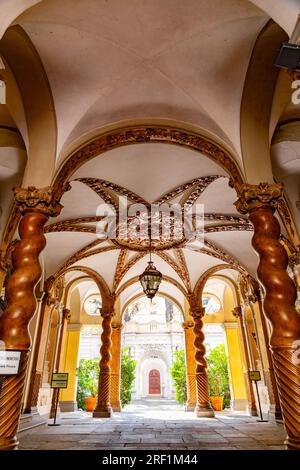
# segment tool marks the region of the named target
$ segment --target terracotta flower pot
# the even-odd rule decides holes
[[[91,412],[96,408],[97,402],[97,397],[89,397],[85,398],[85,405],[86,411]]]
[[[212,405],[215,411],[221,411],[223,410],[223,406],[224,398],[223,396],[211,396],[210,399]]]

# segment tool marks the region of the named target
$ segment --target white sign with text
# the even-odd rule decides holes
[[[0,375],[14,375],[18,374],[21,355],[21,351],[9,351],[1,350],[0,353]]]

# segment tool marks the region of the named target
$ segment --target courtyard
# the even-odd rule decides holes
[[[285,431],[282,425],[270,422],[257,423],[257,418],[251,417],[238,413],[230,413],[225,411],[217,413],[215,418],[196,418],[193,412],[186,412],[175,400],[151,399],[138,400],[129,405],[120,413],[115,413],[111,419],[94,419],[89,413],[81,412],[64,413],[58,418],[59,427],[40,427],[33,430],[19,433],[19,450],[146,450],[151,449],[198,450],[284,450]],[[52,423],[53,419],[47,422]]]

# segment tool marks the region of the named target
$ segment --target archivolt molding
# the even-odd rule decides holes
[[[83,272],[94,281],[99,289],[102,299],[102,304],[103,308],[111,307],[112,301],[113,296],[106,282],[102,276],[98,273],[92,269],[84,266],[73,266],[66,269],[62,272],[49,278],[48,279],[45,284],[45,290],[49,293],[57,281],[58,282],[60,278],[68,273],[75,271]]]
[[[204,288],[207,281],[212,276],[220,271],[227,269],[232,269],[240,273],[239,269],[236,267],[229,264],[224,264],[222,265],[218,265],[210,268],[205,272],[201,275],[196,284],[192,295],[194,299],[197,299],[197,303],[200,299],[201,300]]]
[[[225,283],[230,287],[233,293],[234,300],[235,304],[236,307],[240,306],[240,295],[239,291],[238,286],[231,278],[225,275],[221,274],[215,274],[209,277],[211,278],[208,279],[217,279],[224,282]],[[204,287],[205,289],[205,284]]]
[[[63,304],[67,307],[65,308],[69,308],[69,304],[70,296],[69,294],[72,287],[73,288],[72,290],[77,287],[80,283],[87,281],[91,281],[95,282],[94,279],[93,279],[87,275],[83,275],[85,276],[81,276],[72,280],[65,286],[64,293],[64,300]]]
[[[217,144],[198,134],[168,126],[140,125],[114,130],[88,142],[70,156],[60,169],[53,183],[56,191],[61,196],[65,182],[69,181],[72,176],[78,168],[88,161],[112,149],[129,145],[149,142],[154,143],[162,143],[178,145],[197,151],[202,154],[211,159],[221,166],[234,181],[240,184],[243,183],[243,178],[237,164],[229,154]]]

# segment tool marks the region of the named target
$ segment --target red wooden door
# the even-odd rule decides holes
[[[160,395],[161,393],[160,376],[160,372],[158,370],[154,369],[150,371],[149,376],[149,395],[156,394],[156,395]]]

